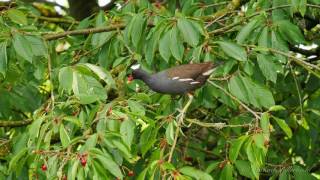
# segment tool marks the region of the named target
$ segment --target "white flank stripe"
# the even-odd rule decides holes
[[[180,79],[178,80],[182,82],[187,81],[192,81],[194,80],[190,78],[186,78],[184,79]]]
[[[201,83],[197,81],[193,81],[195,82],[191,82],[190,84],[196,84]]]
[[[211,74],[215,69],[211,69],[207,71],[203,73],[202,74],[202,75],[207,76]]]
[[[173,77],[172,80],[180,79],[179,78],[179,77]]]

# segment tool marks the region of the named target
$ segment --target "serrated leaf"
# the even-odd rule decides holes
[[[269,28],[268,27],[264,27],[259,37],[258,41],[258,45],[261,47],[270,48],[271,46],[271,35],[269,31]]]
[[[272,56],[268,56],[263,54],[258,54],[257,56],[257,60],[259,67],[266,79],[271,81],[275,83],[276,83],[277,77],[277,72],[278,68],[274,61],[273,60]]]
[[[242,146],[242,145],[248,137],[249,136],[244,135],[246,136],[242,136],[235,140],[231,142],[231,146],[229,150],[229,158],[231,162],[235,162],[235,161],[237,158],[239,153]]]
[[[32,63],[33,57],[32,49],[31,46],[28,41],[25,37],[19,34],[15,34],[13,37],[13,46],[17,54],[23,58],[24,59],[31,63]]]
[[[190,166],[186,166],[179,169],[180,174],[181,173],[188,176],[192,177],[197,180],[213,180],[213,178],[209,174],[205,172]]]
[[[8,16],[12,22],[22,25],[27,25],[27,18],[25,14],[21,11],[17,9],[9,9],[7,12]]]
[[[71,92],[73,83],[73,72],[72,68],[68,67],[64,67],[60,69],[59,74],[59,82],[60,88],[64,89],[69,93]]]
[[[285,133],[290,139],[292,136],[292,131],[291,129],[285,121],[285,120],[279,118],[274,116],[272,116],[273,118],[279,126]]]
[[[65,148],[69,145],[70,141],[70,138],[66,130],[67,129],[65,129],[63,124],[61,124],[60,127],[60,137],[61,143],[63,147],[64,148]]]
[[[159,45],[159,51],[162,58],[167,62],[168,62],[171,56],[170,45],[170,31],[167,31],[164,35],[160,40]]]
[[[107,156],[103,156],[103,155],[96,154],[95,156],[100,162],[106,170],[107,170],[113,175],[118,178],[122,179],[123,177],[123,175],[118,165],[119,164],[117,164],[111,159]]]
[[[237,60],[242,61],[247,61],[247,54],[244,48],[237,44],[232,42],[222,41],[218,41],[220,42],[217,42],[225,53],[229,56]]]
[[[260,126],[264,134],[269,135],[270,132],[269,129],[270,124],[269,119],[270,117],[268,113],[263,113],[261,116],[260,122]]]
[[[132,20],[133,22],[131,32],[131,38],[133,43],[136,48],[137,48],[141,38],[142,38],[143,33],[146,20],[142,15],[143,14],[138,14],[134,16]]]
[[[126,144],[128,147],[132,147],[131,146],[133,140],[134,134],[135,124],[132,120],[128,119],[126,120],[121,123],[120,130],[120,134],[122,135],[122,139]]]
[[[304,37],[299,28],[299,27],[293,24],[288,20],[284,20],[277,22],[277,23],[279,27],[279,30],[282,36],[283,37],[289,42],[293,44],[300,44],[305,43],[305,41]]]
[[[24,148],[22,149],[16,154],[11,158],[9,165],[9,171],[12,171],[16,169],[17,164],[19,164],[19,160],[23,157],[24,157],[24,155],[28,152],[28,148]]]
[[[273,105],[275,106],[271,106],[269,109],[269,111],[274,111],[272,112],[278,111],[282,111],[287,109],[283,106],[279,105]]]
[[[172,120],[168,125],[166,129],[166,137],[167,141],[171,146],[174,140],[174,123]]]
[[[109,86],[115,88],[115,82],[110,72],[107,71],[99,66],[93,64],[87,63],[83,64],[86,66],[92,71],[101,79],[106,82]]]
[[[0,72],[4,77],[6,76],[7,68],[8,61],[7,58],[7,43],[5,42],[1,42],[0,45]]]
[[[245,42],[245,41],[255,28],[259,25],[260,25],[259,22],[260,24],[259,20],[261,20],[256,18],[252,20],[249,23],[242,27],[236,38],[237,42],[237,43],[241,44]]]
[[[235,163],[235,165],[237,169],[240,174],[241,175],[249,178],[254,179],[254,175],[253,174],[251,170],[250,172],[251,166],[251,165],[249,161],[239,160],[238,159]]]
[[[264,149],[265,148],[264,145],[265,138],[263,134],[261,133],[257,133],[259,134],[254,134],[253,137],[254,142],[257,147]]]
[[[143,132],[141,135],[140,140],[140,146],[142,155],[144,156],[149,149],[153,146],[156,141],[157,133],[158,133],[158,129],[153,128],[152,126],[148,126]]]
[[[187,19],[183,18],[179,18],[178,21],[177,25],[179,30],[182,34],[185,42],[186,42],[191,46],[195,47],[199,43],[199,39],[200,35],[198,31],[196,30],[192,24],[192,22]]]
[[[138,102],[132,100],[128,100],[128,104],[132,112],[136,113],[142,116],[146,115],[145,114],[145,108]]]
[[[233,166],[229,163],[227,163],[223,169],[220,175],[220,179],[225,180],[233,179]]]
[[[181,61],[183,57],[184,51],[184,47],[182,41],[179,37],[178,31],[176,27],[174,27],[169,31],[170,33],[170,45],[169,43],[171,53],[176,60]]]

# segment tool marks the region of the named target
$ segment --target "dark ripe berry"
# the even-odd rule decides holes
[[[130,177],[134,176],[134,172],[131,170],[129,171],[128,172],[128,176]]]
[[[42,171],[46,171],[47,170],[47,166],[44,164],[43,163],[41,167]]]
[[[81,165],[84,167],[85,167],[87,162],[86,158],[82,157],[83,158],[80,158]]]

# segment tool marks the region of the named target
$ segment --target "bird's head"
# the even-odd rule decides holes
[[[134,64],[130,67],[131,73],[128,77],[128,82],[129,84],[132,80],[137,79],[142,79],[142,74],[144,74],[140,72],[143,70],[139,67],[141,67],[140,64]]]

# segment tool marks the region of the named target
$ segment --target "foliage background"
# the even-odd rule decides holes
[[[85,17],[76,16],[72,10],[65,16],[57,15],[51,3],[9,2],[1,4],[0,32],[0,179],[175,179],[266,179],[320,179],[319,139],[320,93],[319,39],[320,35],[320,2],[316,0],[237,0],[228,1],[214,0],[162,1],[132,0],[128,1],[111,1],[105,11],[96,9]],[[126,77],[133,62],[140,62],[149,72],[156,72],[179,64],[203,62],[203,61],[226,62],[214,74],[205,87],[195,92],[195,97],[183,120],[189,127],[181,126],[177,121],[181,114],[176,110],[186,103],[186,97],[173,97],[152,92],[141,81],[127,84]],[[313,45],[308,49],[302,49],[300,45]],[[69,7],[80,7],[75,2]],[[115,3],[119,3],[122,8],[116,8]]]

